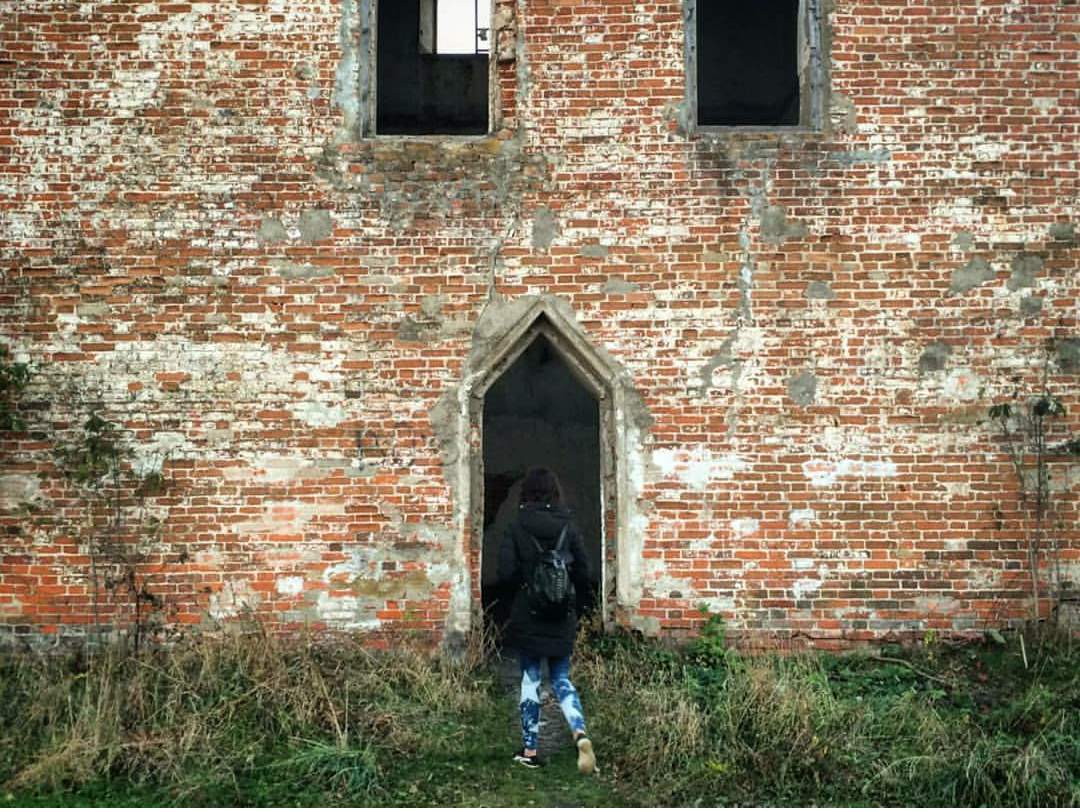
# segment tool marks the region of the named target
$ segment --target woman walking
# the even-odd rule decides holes
[[[542,766],[537,753],[540,712],[541,663],[547,661],[553,690],[573,735],[578,754],[578,770],[586,774],[594,772],[595,760],[592,744],[586,734],[584,716],[578,693],[569,678],[570,660],[577,631],[576,592],[589,589],[589,567],[581,533],[562,501],[557,477],[547,468],[534,468],[528,472],[523,482],[518,512],[505,534],[499,552],[498,579],[515,590],[508,629],[508,642],[519,651],[521,674],[520,704],[523,746],[513,757],[516,762],[531,768]],[[549,551],[562,560],[573,588],[568,590],[565,609],[538,608],[537,567],[558,570]],[[556,575],[548,580],[559,581]]]

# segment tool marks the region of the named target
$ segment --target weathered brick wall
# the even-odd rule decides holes
[[[1080,203],[1080,7],[1072,0],[836,1],[826,6],[828,118],[820,132],[688,133],[683,4],[499,0],[502,55],[494,70],[499,119],[490,138],[402,138],[370,136],[371,0],[184,3],[23,0],[0,7],[0,343],[38,368],[21,407],[29,430],[2,435],[0,634],[45,638],[133,622],[123,552],[138,547],[137,580],[170,628],[256,617],[271,625],[464,632],[478,603],[476,428],[468,410],[474,386],[526,312],[545,312],[610,375],[614,458],[605,526],[609,617],[651,633],[684,634],[699,622],[702,602],[757,640],[805,636],[823,643],[1010,625],[1030,614],[1030,521],[998,432],[984,419],[991,404],[1045,382],[1070,411],[1061,431],[1080,432]],[[113,484],[80,485],[63,476],[59,452],[77,442],[91,412],[109,421],[132,452],[112,505]],[[1080,466],[1059,454],[1050,465],[1063,579],[1080,582]]]

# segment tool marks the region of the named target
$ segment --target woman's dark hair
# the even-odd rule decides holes
[[[521,493],[521,503],[559,504],[561,498],[560,487],[556,475],[547,468],[539,467],[529,470],[522,484]]]

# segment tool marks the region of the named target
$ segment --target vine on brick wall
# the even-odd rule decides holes
[[[1051,522],[1054,516],[1051,463],[1067,455],[1080,455],[1080,437],[1056,437],[1067,411],[1063,403],[1045,387],[1045,378],[1042,391],[1033,396],[1014,391],[1012,399],[992,405],[988,415],[999,427],[1016,474],[1021,498],[1032,509],[1033,525],[1027,533],[1027,551],[1031,579],[1033,618],[1040,621],[1040,558],[1047,557],[1051,571],[1048,588],[1052,618],[1058,616],[1064,584],[1062,579],[1060,541]]]
[[[137,476],[128,463],[130,451],[113,425],[93,411],[73,443],[56,447],[55,456],[63,475],[77,488],[85,504],[86,518],[80,529],[86,534],[90,560],[90,589],[95,632],[99,642],[102,636],[101,610],[99,596],[102,592],[117,596],[130,607],[129,639],[136,651],[157,625],[157,617],[164,603],[150,588],[150,576],[145,567],[151,553],[161,540],[161,521],[150,513],[147,499],[164,488],[165,482],[160,472]],[[8,349],[0,345],[0,431],[27,431],[20,400],[29,385],[35,369],[33,364],[13,361]]]
[[[95,412],[84,422],[79,438],[70,445],[58,448],[56,455],[65,477],[78,487],[86,502],[87,517],[85,527],[88,538],[92,605],[96,635],[100,641],[102,633],[99,596],[102,592],[116,596],[119,602],[127,604],[130,618],[128,637],[136,653],[149,635],[158,630],[163,601],[151,588],[151,577],[145,566],[161,539],[161,521],[149,512],[147,498],[163,489],[165,483],[161,473],[138,476],[128,462],[132,453],[113,425]]]
[[[27,427],[19,415],[18,400],[30,381],[32,374],[32,368],[30,364],[11,361],[9,351],[6,347],[0,346],[0,431],[23,431]]]

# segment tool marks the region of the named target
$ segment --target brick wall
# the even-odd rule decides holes
[[[490,137],[397,137],[372,135],[373,1],[79,2],[23,0],[0,10],[0,344],[37,367],[19,407],[28,429],[3,433],[0,475],[0,634],[38,639],[131,627],[136,609],[173,630],[257,618],[275,628],[405,629],[445,639],[466,631],[479,604],[475,386],[537,313],[587,359],[610,395],[604,553],[607,618],[652,634],[685,635],[701,622],[700,604],[722,613],[732,630],[763,642],[807,637],[818,645],[1015,625],[1032,612],[1027,543],[1033,524],[1000,433],[986,418],[990,405],[1046,384],[1068,409],[1054,437],[1080,432],[1080,169],[1080,7],[1072,0],[837,0],[825,4],[823,126],[788,131],[697,131],[691,126],[683,4],[498,0]],[[1077,458],[1051,457],[1053,512],[1046,535],[1059,543],[1062,580],[1080,582]],[[112,478],[80,483],[63,474],[95,413],[129,452]],[[1052,555],[1041,558],[1043,614]]]

